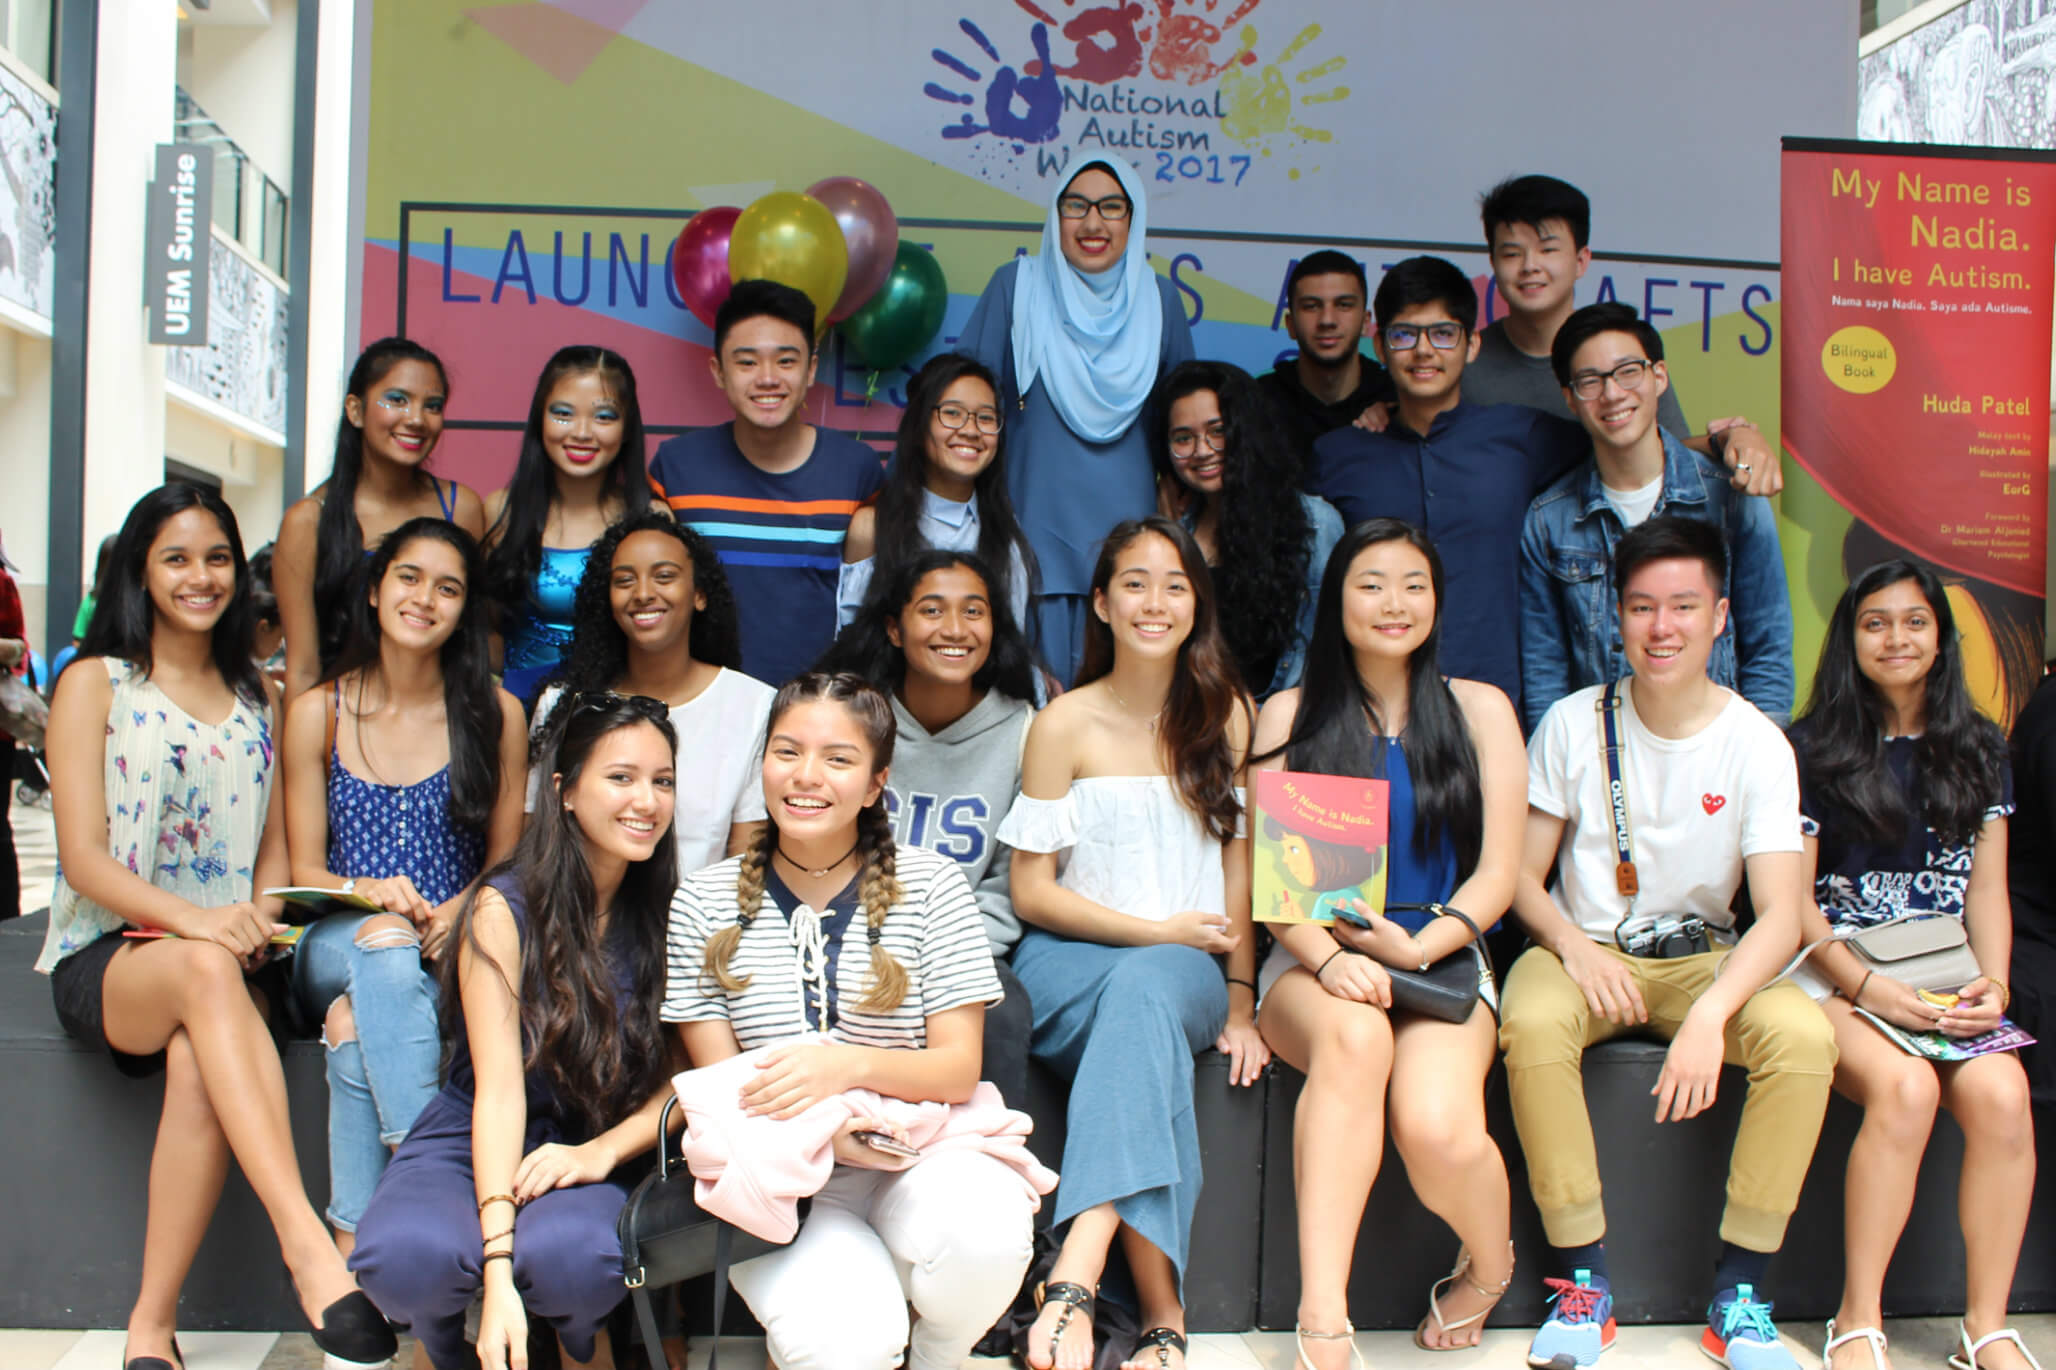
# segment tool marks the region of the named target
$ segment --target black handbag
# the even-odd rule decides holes
[[[1473,941],[1417,972],[1387,966],[1394,1006],[1451,1023],[1466,1022],[1474,1010],[1484,986],[1495,974],[1482,931],[1468,915],[1447,904],[1393,903],[1385,911],[1413,911],[1457,918],[1471,931]]]
[[[667,1370],[649,1292],[712,1272],[714,1276],[713,1335],[716,1344],[710,1348],[709,1370],[714,1370],[732,1263],[765,1254],[786,1244],[760,1237],[705,1212],[694,1198],[694,1179],[682,1162],[669,1155],[668,1121],[679,1100],[668,1098],[660,1117],[658,1166],[632,1190],[617,1221],[624,1275],[651,1370]],[[802,1222],[809,1202],[801,1200]]]

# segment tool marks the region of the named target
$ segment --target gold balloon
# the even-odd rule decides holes
[[[826,331],[829,312],[839,298],[848,274],[848,247],[834,215],[817,199],[797,191],[773,191],[744,208],[731,231],[728,260],[731,280],[768,279],[796,288],[814,303],[818,333]]]

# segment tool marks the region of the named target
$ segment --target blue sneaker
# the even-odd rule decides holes
[[[1733,1370],[1799,1370],[1797,1359],[1781,1342],[1771,1317],[1772,1303],[1755,1299],[1752,1285],[1745,1283],[1717,1293],[1709,1310],[1708,1326],[1701,1339],[1701,1349],[1712,1358]]]
[[[1549,1277],[1544,1284],[1554,1291],[1549,1297],[1554,1309],[1535,1335],[1528,1350],[1528,1363],[1535,1367],[1556,1367],[1560,1370],[1592,1366],[1615,1339],[1617,1330],[1613,1314],[1613,1302],[1608,1281],[1584,1269],[1577,1269],[1572,1280]]]

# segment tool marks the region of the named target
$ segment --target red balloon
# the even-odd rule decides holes
[[[841,176],[825,179],[808,188],[806,193],[822,203],[833,214],[843,234],[848,250],[848,274],[840,295],[828,315],[828,322],[840,322],[853,314],[879,290],[894,267],[899,241],[898,219],[878,189],[856,177]]]
[[[712,329],[717,312],[732,288],[728,261],[731,232],[742,210],[736,207],[722,206],[703,209],[693,214],[674,244],[671,267],[678,294],[696,318]]]

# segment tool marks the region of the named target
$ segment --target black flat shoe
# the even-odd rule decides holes
[[[397,1353],[398,1343],[392,1327],[363,1291],[354,1291],[329,1305],[323,1313],[320,1325],[313,1330],[312,1338],[325,1357],[325,1370],[352,1370],[356,1367],[385,1367]]]
[[[168,1361],[160,1357],[150,1356],[131,1358],[127,1356],[124,1348],[123,1370],[185,1370],[182,1355],[174,1337],[172,1345],[173,1361]]]

